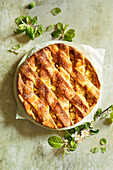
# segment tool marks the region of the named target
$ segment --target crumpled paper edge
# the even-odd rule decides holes
[[[103,90],[103,65],[104,61],[105,49],[96,49],[88,45],[78,44],[80,45],[75,44],[71,42],[60,41],[56,40],[58,41],[53,41],[45,42],[38,44],[27,53],[29,54],[24,55],[20,62],[19,63],[16,70],[14,77],[14,92],[17,103],[18,104],[16,112],[16,119],[27,119],[31,121],[37,125],[37,126],[42,127],[46,129],[55,130],[51,128],[50,128],[36,122],[33,118],[28,115],[23,106],[18,97],[17,84],[17,75],[20,67],[22,63],[34,53],[40,49],[44,47],[50,45],[48,44],[60,43],[64,43],[71,46],[75,47],[76,49],[84,54],[92,64],[94,67],[98,75],[99,80],[101,84],[100,97],[97,103],[93,109],[90,113],[89,115],[88,115],[83,119],[79,122],[71,126],[65,128],[57,129],[60,130],[65,130],[70,129],[85,123],[86,122],[91,122],[93,119],[95,113],[99,106],[101,102]]]

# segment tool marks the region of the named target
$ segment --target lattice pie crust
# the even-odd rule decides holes
[[[97,73],[89,60],[81,53],[73,47],[69,46],[65,44],[57,43],[59,44],[52,44],[36,52],[22,64],[18,74],[18,94],[19,98],[28,114],[34,119],[38,122],[46,126],[57,129],[70,126],[80,121],[89,114],[97,102],[99,98],[100,92],[100,84]]]

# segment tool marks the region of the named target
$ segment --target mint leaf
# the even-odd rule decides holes
[[[35,16],[32,20],[32,24],[34,25],[37,24],[37,16]]]
[[[106,148],[104,147],[102,147],[101,150],[102,153],[105,153],[106,152]]]
[[[73,29],[69,29],[65,34],[66,36],[70,38],[74,38],[75,36],[75,30]]]
[[[72,42],[72,38],[68,37],[69,36],[64,35],[64,41],[67,41]]]
[[[31,16],[26,16],[26,24],[30,24],[32,21],[32,20]]]
[[[59,22],[56,24],[57,30],[62,31],[63,31],[63,24],[60,22]]]
[[[52,35],[53,38],[58,38],[62,32],[58,30],[59,31],[53,31],[51,35]]]
[[[47,32],[51,31],[54,27],[54,25],[49,25],[46,29]]]
[[[18,28],[19,30],[24,31],[25,29],[25,24],[20,24]]]
[[[32,26],[28,25],[26,28],[26,35],[28,36],[33,40],[34,40],[35,34],[34,30]]]
[[[14,34],[19,34],[25,31],[26,30],[22,30],[16,29],[14,32]]]
[[[31,2],[31,4],[29,6],[30,9],[34,8],[36,4],[34,3],[36,2]]]
[[[22,24],[22,20],[24,23],[26,18],[24,16],[20,16],[16,18],[15,21],[17,25],[18,25]]]
[[[11,48],[16,51],[17,50],[20,48],[20,45],[18,44],[15,45]]]
[[[98,149],[100,148],[96,147],[92,149],[91,150],[91,151],[93,154],[98,152],[100,150]]]
[[[41,25],[39,25],[38,32],[41,34],[43,34],[44,30],[45,30],[43,26]]]
[[[58,7],[54,8],[51,10],[51,12],[54,16],[59,14],[61,11],[62,10]]]
[[[101,145],[105,145],[107,142],[108,141],[104,138],[101,138],[100,141]]]
[[[21,47],[19,46],[21,45],[17,44],[15,45],[9,50],[7,51],[12,52],[14,53],[17,54],[19,53],[15,51],[17,50]]]
[[[48,138],[48,142],[51,147],[57,148],[61,148],[64,144],[61,138],[57,136],[52,136]]]

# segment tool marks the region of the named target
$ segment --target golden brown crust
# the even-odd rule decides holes
[[[20,99],[23,104],[25,109],[30,116],[38,122],[46,126],[53,128],[60,128],[70,126],[76,123],[84,118],[88,114],[89,114],[92,109],[97,102],[100,94],[100,83],[98,77],[94,68],[87,58],[74,48],[70,46],[64,44],[58,43],[60,44],[53,44],[46,47],[33,54],[29,59],[27,59],[21,67],[18,76],[18,94]]]

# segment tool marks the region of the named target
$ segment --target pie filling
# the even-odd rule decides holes
[[[21,67],[18,76],[18,94],[20,99],[23,104],[25,109],[30,116],[35,120],[40,123],[46,126],[53,128],[61,128],[73,125],[80,121],[91,112],[91,111],[96,104],[98,100],[100,92],[100,84],[97,73],[92,65],[88,59],[73,47],[63,44],[52,44],[40,50],[34,54],[28,59],[25,62]]]

